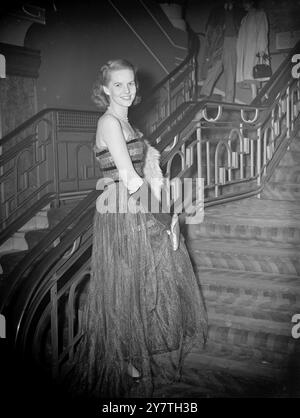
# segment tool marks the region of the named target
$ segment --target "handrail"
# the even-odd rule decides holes
[[[149,6],[147,6],[143,0],[140,0],[140,2],[143,6],[147,12],[151,17],[160,30],[168,40],[172,46],[173,46],[176,48],[186,50],[186,47],[176,44],[173,40],[165,30],[162,26],[149,8]]]
[[[32,217],[33,215],[45,207],[50,203],[51,203],[54,197],[52,193],[48,193],[31,206],[30,210],[29,210],[22,215],[16,219],[14,223],[9,225],[5,230],[1,232],[0,241],[0,245],[10,238],[15,232],[17,230],[27,223]]]
[[[49,270],[51,266],[55,266],[55,263],[62,259],[63,256],[70,247],[70,243],[74,242],[90,229],[95,209],[93,207],[86,210],[83,214],[82,218],[76,223],[76,227],[67,232],[65,239],[63,240],[54,248],[50,252],[47,256],[47,263],[39,263],[35,265],[29,277],[18,283],[19,297],[14,305],[14,310],[11,317],[13,328],[19,330],[27,307],[28,307],[35,292],[38,289],[45,286],[46,282],[44,280],[45,275],[49,276]],[[95,191],[91,192],[91,201],[94,201]],[[14,296],[12,288],[9,298],[11,303],[11,297]],[[78,257],[78,254],[74,254],[75,261]],[[18,313],[18,315],[14,315],[14,312]],[[7,302],[4,305],[9,306]],[[18,337],[17,333],[15,337],[16,339]]]
[[[12,232],[16,232],[20,226],[20,218],[25,219],[28,211],[34,216],[33,210],[37,202],[50,194],[57,205],[64,191],[75,191],[80,195],[86,195],[86,188],[90,189],[96,178],[95,168],[92,175],[88,175],[87,161],[81,158],[83,148],[92,150],[93,145],[90,138],[85,134],[82,142],[75,146],[76,142],[65,138],[64,132],[70,129],[69,120],[73,121],[72,131],[77,134],[83,131],[94,133],[99,112],[73,110],[61,108],[57,109],[44,109],[4,138],[1,143],[2,153],[0,160],[1,215],[0,226],[2,230],[0,239],[1,243],[7,234],[7,228]],[[79,169],[84,170],[82,175],[84,180],[83,184],[79,183]],[[77,170],[76,178],[70,183],[72,176],[70,170]],[[69,169],[67,158],[73,163]],[[59,155],[63,154],[63,161]]]
[[[74,242],[90,229],[91,229],[91,222],[94,212],[94,208],[90,208],[77,223],[75,228],[69,231],[68,232],[64,240],[47,255],[47,263],[40,263],[35,266],[27,280],[19,283],[20,296],[15,306],[14,304],[13,321],[9,324],[19,331],[25,312],[24,306],[28,307],[28,300],[33,307],[33,298],[36,290],[39,289],[39,295],[44,295],[51,285],[49,278],[54,275],[55,268],[50,268],[50,266],[54,266],[56,262],[60,260],[70,246],[70,242]],[[241,199],[253,196],[262,190],[264,186],[260,186],[256,191],[248,192],[241,196]],[[234,199],[229,197],[223,202],[209,202],[208,206],[232,201]],[[14,318],[14,312],[17,312],[21,310],[21,315],[16,315]],[[17,343],[18,334],[15,335],[15,343]],[[92,243],[90,239],[89,246],[91,247]],[[78,255],[74,255],[74,258],[77,259]]]
[[[170,80],[177,74],[181,71],[191,58],[197,56],[200,45],[199,40],[196,35],[194,36],[193,32],[187,23],[187,30],[189,38],[190,46],[188,53],[185,59],[173,70],[158,83],[155,87],[151,89],[151,94],[145,94],[146,97],[142,100],[141,106],[136,108],[139,109],[143,106],[143,110],[146,105],[146,103],[150,102],[153,96],[155,96],[156,92],[160,89]],[[197,87],[198,83],[194,86]]]
[[[79,238],[84,233],[91,228],[91,221],[94,208],[87,209],[94,201],[99,194],[99,191],[92,191],[86,199],[69,214],[68,218],[65,218],[47,237],[52,243],[58,235],[60,231],[65,230],[77,217],[79,212],[84,214],[77,223],[75,227],[67,232],[63,240],[45,256],[37,266],[31,272],[29,277],[24,278],[24,270],[29,267],[29,262],[25,260],[21,269],[18,265],[12,275],[15,279],[14,287],[12,286],[9,298],[5,300],[5,305],[0,306],[0,312],[10,303],[14,288],[17,284],[20,291],[17,303],[14,303],[14,309],[12,313],[12,320],[11,325],[16,331],[14,338],[15,344],[24,344],[26,340],[26,336],[28,331],[29,323],[26,324],[25,329],[22,329],[22,322],[27,312],[32,316],[35,311],[35,304],[34,295],[36,290],[39,289],[39,298],[44,297],[45,293],[53,284],[53,280],[58,280],[60,276],[56,276],[54,272],[55,268],[54,263],[62,257],[75,240]],[[235,195],[234,196],[218,197],[212,201],[206,202],[207,206],[216,205],[229,202],[237,199]],[[263,190],[264,184],[259,184],[256,189],[241,194],[238,199],[254,196]],[[43,245],[41,241],[40,246],[40,252],[41,254]],[[38,255],[35,247],[32,252]],[[75,261],[78,256],[73,256]],[[90,240],[88,245],[92,246]],[[23,275],[23,280],[19,281],[22,277]]]
[[[131,30],[143,45],[146,50],[148,51],[161,67],[164,71],[164,72],[168,74],[168,71],[164,64],[161,61],[153,51],[148,45],[141,35],[138,34],[134,28],[124,16],[119,9],[113,2],[112,0],[108,0],[111,5],[119,15],[124,21],[126,24]]]
[[[67,218],[63,219],[45,238],[40,241],[38,246],[34,248],[26,259],[22,260],[13,272],[14,282],[13,288],[19,279],[40,255],[44,252],[46,248],[59,238],[62,232],[66,230],[78,217],[78,214],[83,213],[95,200],[99,193],[98,191],[93,191],[71,211]],[[195,102],[191,110],[171,131],[168,131],[163,143],[157,144],[157,148],[162,152],[171,142],[176,130],[186,125],[192,121],[196,113],[203,109],[208,105],[214,105],[219,106],[220,102],[210,101],[206,101],[202,102]],[[233,104],[222,104],[225,108],[241,110],[241,105]],[[150,137],[150,141],[154,142],[158,133],[161,134],[161,128],[158,128],[156,132]],[[243,109],[253,110],[258,109],[250,105],[242,105]],[[216,197],[216,203],[221,203],[224,197]],[[167,157],[164,157],[162,161],[162,165],[167,164]],[[260,186],[258,186],[255,193],[259,193],[260,189]],[[261,123],[255,125],[256,129],[263,124]],[[207,202],[210,206],[214,202]],[[260,109],[266,109],[263,105]]]
[[[32,248],[25,258],[20,261],[20,262],[11,273],[11,278],[8,289],[5,296],[5,300],[0,301],[0,313],[10,302],[17,285],[21,284],[20,280],[26,276],[26,272],[36,261],[40,256],[44,254],[47,250],[56,240],[60,238],[63,232],[70,228],[78,218],[82,214],[93,204],[100,193],[98,190],[92,190],[84,199],[69,212],[67,217],[63,218],[46,236],[42,238],[36,246]],[[63,243],[59,244],[59,247],[64,251],[66,245],[70,246],[69,239],[67,238],[71,236],[68,232],[64,239]],[[150,138],[150,142],[154,142],[156,135],[155,133]],[[171,140],[166,138],[165,144],[168,145]],[[56,248],[51,251],[57,252]],[[77,230],[77,226],[73,229]],[[47,256],[47,264],[48,262],[48,254]]]
[[[300,40],[289,53],[288,55],[275,72],[270,79],[265,85],[259,92],[258,94],[254,99],[251,104],[255,106],[258,105],[263,105],[261,104],[267,105],[272,102],[279,92],[283,87],[282,85],[278,83],[280,79],[285,79],[290,78],[290,74],[285,70],[290,68],[291,59],[294,54],[299,53],[300,47]]]
[[[161,151],[163,164],[167,166],[167,172],[170,173],[170,167],[174,158],[179,155],[182,162],[181,175],[191,169],[195,160],[198,176],[206,169],[206,180],[205,191],[215,194],[206,196],[205,205],[210,206],[247,197],[256,195],[262,191],[266,180],[274,169],[276,161],[282,156],[287,146],[300,128],[300,88],[297,80],[288,80],[271,108],[266,105],[254,106],[231,104],[209,101],[199,103],[188,101],[191,105],[180,115],[174,114],[175,122],[170,118],[171,129],[168,130],[168,122],[158,131],[164,138],[162,142],[156,141],[155,130],[151,139],[157,142],[157,146]],[[25,274],[30,265],[29,260],[23,262],[22,270],[12,272],[12,278],[18,273],[10,295],[14,298],[16,288],[22,286],[22,291],[16,301],[14,312],[14,342],[25,345],[30,326],[30,321],[49,288],[54,289],[52,296],[55,297],[58,282],[62,276],[64,269],[68,269],[76,259],[76,253],[71,255],[65,265],[63,260],[54,265],[81,234],[91,228],[89,205],[86,205],[86,212],[73,229],[65,234],[64,239],[44,256],[25,279]],[[244,185],[248,182],[251,186],[238,193],[230,192],[220,195],[220,189],[237,183]],[[57,226],[51,237],[52,243],[74,220],[74,211],[72,217],[64,219],[64,223]],[[236,112],[238,117],[235,123],[222,119],[225,110]],[[206,136],[207,130],[213,130],[224,137],[217,141],[217,145]],[[228,159],[224,167],[219,164],[221,146],[225,147]],[[91,206],[99,192],[93,191],[87,198]],[[244,175],[246,162],[250,161],[251,172],[249,176]],[[83,207],[87,204],[84,199],[80,212],[76,206],[76,215],[82,213]],[[74,275],[68,281],[69,287],[74,285]],[[213,170],[210,166],[210,155],[214,156]],[[68,348],[75,342],[71,334]],[[91,244],[88,239],[82,252]],[[239,176],[232,179],[234,169]],[[251,117],[247,118],[247,112],[255,113]],[[209,149],[215,145],[212,154]],[[9,305],[7,300],[2,307]],[[30,285],[37,286],[33,290]],[[298,101],[294,98],[297,93]],[[201,157],[204,149],[206,153]],[[226,171],[228,179],[224,176]],[[166,149],[173,142],[172,146]],[[209,178],[214,175],[214,179]]]
[[[14,129],[5,135],[4,137],[0,138],[0,147],[7,143],[8,141],[17,135],[31,126],[37,121],[47,114],[53,112],[57,112],[61,111],[68,112],[79,112],[77,113],[87,112],[91,114],[100,114],[100,112],[88,110],[81,109],[81,110],[77,109],[60,107],[52,107],[41,110]]]
[[[30,256],[19,264],[12,273],[12,277],[14,278],[14,283],[12,284],[8,298],[6,298],[5,305],[0,305],[0,312],[7,305],[9,305],[10,297],[17,286],[22,285],[22,280],[26,271],[33,263],[45,250],[46,241],[49,243],[53,243],[60,235],[62,231],[64,231],[78,218],[78,214],[83,213],[92,205],[99,194],[99,191],[93,191],[77,206],[72,211],[67,218],[66,218],[59,224],[39,243],[38,248],[35,247],[31,252]],[[37,280],[36,272],[47,272],[55,259],[59,259],[72,244],[71,243],[80,235],[80,231],[86,231],[87,227],[91,227],[90,218],[83,215],[84,221],[81,219],[74,229],[66,233],[63,241],[46,255],[44,261],[34,271],[35,280]],[[253,190],[243,192],[238,196],[233,195],[217,196],[212,200],[207,199],[206,204],[208,206],[215,205],[247,197],[256,195],[262,191],[264,186],[264,182],[260,182]],[[190,121],[204,104],[198,102],[196,107],[194,107],[188,117]],[[171,132],[164,145],[168,145],[173,134]],[[254,128],[259,129],[263,126],[263,122],[261,122]],[[29,284],[26,278],[26,286]],[[249,106],[249,108],[253,110],[253,107]],[[186,121],[182,123],[185,125]],[[166,164],[167,160],[163,162]],[[81,225],[79,229],[77,226]],[[31,294],[28,288],[28,292]]]
[[[180,125],[185,125],[189,123],[197,112],[202,109],[208,104],[220,106],[220,103],[212,101],[204,101],[206,102],[199,103],[195,102],[195,106],[193,107],[192,112],[185,118],[181,121]],[[51,243],[57,239],[60,234],[60,230],[65,228],[72,223],[74,217],[70,216],[68,221],[65,219],[61,224],[62,228],[59,228],[59,226],[51,232],[48,238],[47,242]],[[158,144],[157,148],[161,151],[170,144],[172,138],[174,134],[174,129],[168,132],[168,139],[166,136],[164,143]],[[241,106],[236,104],[223,104],[225,108],[241,110]],[[84,202],[78,206],[74,212],[76,215],[81,212],[81,205],[82,204],[84,209],[86,206],[85,200]],[[243,105],[243,109],[253,110],[258,109],[250,105]],[[154,135],[152,135],[152,143],[156,137],[156,134],[161,133],[161,128],[158,128]],[[39,245],[39,249],[44,252],[42,241]],[[91,193],[88,197],[88,203],[90,205]],[[266,107],[261,105],[260,109],[264,109]],[[19,268],[23,267],[21,262]],[[15,278],[16,277],[17,270],[14,274]],[[178,125],[174,128],[178,130]],[[51,238],[53,234],[53,239]],[[32,263],[30,261],[29,265]]]
[[[70,239],[75,235],[75,239],[77,237],[78,227],[78,223],[82,222],[81,217],[85,218],[85,214],[92,205],[93,213],[94,211],[94,202],[101,192],[97,190],[94,190],[89,193],[87,197],[81,201],[78,205],[69,212],[67,217],[63,219],[44,237],[39,242],[36,246],[32,248],[27,256],[20,261],[11,274],[11,280],[5,295],[5,300],[0,300],[0,313],[7,306],[9,306],[12,297],[15,291],[17,286],[22,285],[22,279],[26,280],[26,273],[31,266],[43,255],[44,255],[47,248],[51,247],[58,238],[60,239],[62,234],[69,229],[72,224],[77,226],[67,232],[65,237],[58,245],[54,247],[50,253],[55,255],[60,251],[59,255],[63,255],[70,246],[70,241],[74,242]],[[51,264],[51,258],[49,253],[46,259],[50,261],[45,264],[43,263],[39,264],[39,268],[44,268],[47,270]],[[27,279],[26,281],[26,287],[28,284]]]

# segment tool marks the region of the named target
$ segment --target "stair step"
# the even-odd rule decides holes
[[[208,366],[213,366],[213,365],[227,369],[234,373],[238,371],[241,372],[241,371],[247,375],[254,375],[264,377],[269,376],[273,378],[283,373],[284,367],[277,367],[269,362],[262,360],[258,360],[254,365],[251,353],[249,355],[240,353],[238,358],[226,345],[217,347],[209,344],[208,342],[204,350],[200,351],[195,347],[187,357],[186,361],[201,364],[204,360]],[[250,363],[252,367],[249,367]]]
[[[214,356],[207,354],[198,354],[191,353],[186,358],[182,372],[180,381],[176,381],[168,384],[155,383],[155,391],[153,397],[158,398],[162,397],[167,399],[174,398],[218,398],[268,396],[282,395],[288,391],[285,388],[285,382],[282,382],[274,372],[266,377],[263,375],[264,369],[256,367],[254,370],[249,367],[251,363],[241,362],[230,360],[225,357]]]
[[[295,352],[290,353],[282,352],[278,352],[261,347],[258,340],[257,345],[245,344],[238,344],[237,335],[237,330],[230,331],[236,335],[236,341],[233,343],[226,338],[227,333],[227,329],[223,327],[218,328],[219,338],[214,340],[213,331],[211,331],[211,337],[208,341],[206,347],[206,352],[220,358],[226,356],[227,359],[243,362],[251,362],[254,367],[259,367],[267,365],[271,368],[277,369],[288,368],[291,361],[295,356]],[[245,331],[242,335],[242,339],[246,340],[245,336],[249,335]],[[262,339],[262,334],[258,332],[258,334]],[[253,338],[254,338],[253,334],[249,334]],[[212,325],[211,330],[215,329]]]
[[[62,220],[79,202],[77,198],[76,200],[68,201],[63,204],[58,208],[52,208],[38,212],[37,215],[30,220],[17,232],[0,247],[0,254],[9,253],[11,252],[27,250],[37,244],[39,235],[40,239]]]
[[[274,309],[294,309],[295,306],[300,306],[300,280],[299,276],[295,276],[279,274],[261,273],[222,269],[213,269],[200,267],[197,272],[203,291],[211,301],[216,299],[220,300],[220,304],[237,302],[241,300],[243,304],[250,300],[254,303],[258,303],[263,307],[268,307],[269,304],[273,304]]]
[[[19,231],[25,231],[23,232],[34,230],[43,229],[47,229],[49,226],[47,214],[47,210],[44,210],[39,212],[24,225]]]
[[[201,237],[208,237],[230,238],[237,237],[241,239],[253,239],[261,241],[286,242],[300,243],[300,222],[292,219],[267,219],[262,218],[258,220],[254,218],[246,218],[238,216],[233,217],[221,218],[217,216],[212,216],[206,213],[202,224],[198,225],[187,225],[187,232],[189,239],[195,239]]]
[[[63,204],[61,204],[61,206],[57,208],[53,208],[49,209],[48,213],[48,217],[50,229],[57,225],[63,218],[67,216],[70,211],[75,208],[75,206],[79,204],[80,200],[71,200],[73,201],[68,201]]]
[[[263,247],[260,241],[254,240],[246,240],[230,238],[225,239],[215,238],[207,238],[201,237],[201,239],[195,239],[187,241],[187,245],[190,251],[191,256],[198,268],[204,267],[239,270],[244,271],[266,272],[282,274],[300,275],[299,245],[288,243],[273,243],[265,240]]]
[[[45,229],[30,231],[26,232],[25,238],[28,243],[29,248],[31,248],[38,244],[50,231],[52,229],[63,219],[68,215],[68,213],[80,202],[77,200],[75,201],[67,202],[63,204],[58,208],[49,208],[48,213],[49,228]],[[69,231],[66,229],[63,234],[63,235]],[[73,226],[68,227],[71,229]]]
[[[270,181],[275,182],[283,182],[296,183],[300,183],[300,171],[299,167],[287,167],[284,166],[276,168],[270,180]]]
[[[201,396],[201,393],[208,394],[207,397],[246,396],[274,396],[278,395],[283,396],[296,392],[299,387],[299,380],[293,384],[289,378],[290,374],[287,368],[277,368],[265,362],[254,364],[253,359],[243,359],[239,360],[235,359],[227,352],[217,353],[205,351],[201,352],[193,351],[187,357],[184,364],[182,381],[190,387],[190,391],[197,388],[197,393],[195,390],[195,396]]]
[[[36,245],[40,242],[42,238],[43,238],[50,232],[49,229],[44,229],[46,230],[36,230],[27,232],[25,235],[26,240],[28,244],[29,249],[33,248]]]
[[[25,232],[16,232],[0,246],[0,255],[8,253],[17,251],[28,250],[28,245],[25,238]]]
[[[224,239],[220,238],[211,238],[201,237],[201,239],[194,239],[189,241],[192,247],[196,247],[198,249],[211,251],[213,247],[218,252],[235,252],[237,255],[242,254],[261,255],[270,256],[282,254],[287,257],[295,256],[299,255],[300,245],[296,245],[293,243],[283,243],[285,242],[276,243],[267,241],[263,243],[263,247],[259,240],[251,239],[253,240],[248,239],[244,240],[237,237],[232,237]]]
[[[3,284],[10,273],[27,253],[31,249],[37,245],[50,231],[51,226],[52,228],[69,213],[79,202],[77,198],[77,200],[68,201],[59,208],[50,208],[47,213],[49,217],[49,224],[48,222],[48,218],[44,212],[41,216],[42,220],[32,220],[25,225],[22,229],[22,231],[17,233],[18,243],[14,242],[12,246],[9,240],[5,243],[6,247],[2,247],[3,251],[0,255],[0,272]],[[35,229],[39,225],[44,229]],[[46,225],[49,226],[49,229],[45,229]],[[20,240],[21,244],[18,244]]]
[[[300,151],[300,137],[299,133],[298,133],[289,146],[288,150],[292,152],[298,151],[299,153]]]
[[[295,341],[291,334],[292,322],[284,323],[261,319],[237,317],[231,313],[227,314],[223,313],[210,313],[208,320],[212,327],[224,327],[229,329],[227,330],[231,332],[237,330],[243,332],[256,332],[268,334],[271,336],[275,336],[287,338],[291,343]],[[240,341],[240,344],[248,344],[244,341]],[[272,346],[269,346],[269,349],[272,349]]]
[[[188,240],[196,239],[203,236],[208,237],[214,237],[250,239],[291,242],[299,242],[300,224],[300,206],[298,202],[294,201],[276,201],[276,211],[274,208],[274,202],[267,199],[249,198],[243,200],[221,205],[212,206],[205,209],[204,220],[203,224],[191,225],[184,225],[185,232]]]
[[[298,345],[298,341],[292,337],[291,332],[292,326],[292,322],[280,323],[268,320],[248,318],[236,317],[230,314],[224,314],[210,313],[208,317],[209,325],[209,331],[208,340],[210,344],[214,345],[214,343],[226,345],[234,354],[235,350],[241,351],[245,348],[246,352],[263,361],[264,360],[276,364],[279,360],[281,364],[296,352]]]
[[[227,315],[231,314],[237,317],[244,318],[258,319],[284,323],[291,323],[291,319],[298,310],[298,306],[293,305],[288,309],[284,306],[274,306],[271,302],[268,304],[263,304],[258,301],[254,301],[250,298],[241,299],[232,301],[232,298],[228,298],[223,297],[217,300],[213,298],[204,291],[204,295],[209,315],[220,315],[222,314]]]
[[[241,193],[245,192],[245,188],[248,192],[254,191],[253,192],[257,189],[257,184],[256,180],[252,180],[248,182],[246,183],[248,184],[239,184],[241,183],[231,184],[219,185],[218,190],[218,196],[220,196],[235,193]],[[215,187],[213,187],[209,189],[205,189],[204,193],[204,197],[207,198],[214,198],[215,196]]]
[[[274,208],[274,202],[262,199],[256,197],[252,197],[238,201],[220,205],[212,206],[205,209],[205,216],[214,216],[225,222],[226,220],[231,219],[240,218],[250,220],[248,219],[253,219],[259,223],[260,223],[263,218],[263,222],[269,222],[273,225],[274,220],[283,220],[287,222],[295,221],[296,224],[300,219],[300,208],[298,202],[290,201],[280,201],[276,202],[276,211]]]
[[[295,166],[299,165],[300,159],[300,151],[292,150],[288,150],[280,161],[279,163],[279,167],[288,166]]]
[[[226,356],[227,359],[244,362],[252,362],[252,365],[260,367],[266,365],[271,368],[276,369],[284,369],[288,368],[291,361],[297,354],[297,348],[295,343],[294,351],[290,353],[282,352],[275,352],[274,350],[270,350],[260,346],[259,341],[256,345],[246,344],[239,344],[235,342],[234,344],[226,339],[226,329],[223,327],[218,330],[219,334],[219,338],[214,340],[213,331],[211,331],[211,338],[207,340],[206,348],[206,352],[212,355],[220,357]],[[244,341],[246,333],[244,331],[243,336]],[[233,329],[232,333],[237,333],[237,331]],[[262,338],[261,332],[258,337]],[[212,324],[211,330],[213,330],[213,326]],[[250,334],[253,340],[253,335]]]

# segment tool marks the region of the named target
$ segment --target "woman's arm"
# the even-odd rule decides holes
[[[116,118],[110,115],[106,115],[99,119],[96,136],[96,143],[99,148],[100,146],[100,135],[101,133],[101,138],[108,148],[111,154],[119,173],[121,179],[127,188],[130,194],[133,193],[139,189],[143,183],[142,178],[138,175],[133,166],[127,147],[126,143],[120,123]]]

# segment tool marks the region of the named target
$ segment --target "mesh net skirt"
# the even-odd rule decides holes
[[[82,394],[92,398],[148,397],[152,395],[155,382],[168,382],[179,378],[184,357],[194,345],[201,347],[205,342],[207,331],[207,318],[199,284],[193,270],[187,250],[182,237],[177,251],[173,250],[170,238],[167,232],[171,219],[170,214],[132,213],[100,213],[96,211],[94,218],[93,243],[91,266],[91,274],[83,318],[83,336],[77,348],[74,365],[72,369],[69,390],[77,395]],[[140,380],[137,384],[128,374],[128,366],[130,362],[140,373]]]

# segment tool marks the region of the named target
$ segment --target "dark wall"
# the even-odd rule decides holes
[[[68,107],[84,109],[96,109],[90,98],[92,85],[97,76],[97,71],[107,60],[115,58],[127,58],[139,68],[139,76],[143,93],[160,81],[167,73],[145,48],[143,44],[107,1],[102,1],[97,4],[91,3],[77,5],[73,6],[65,5],[58,6],[58,11],[47,10],[47,23],[44,27],[35,23],[29,30],[26,37],[26,46],[40,50],[42,61],[37,85],[38,105],[39,109],[47,107]]]

